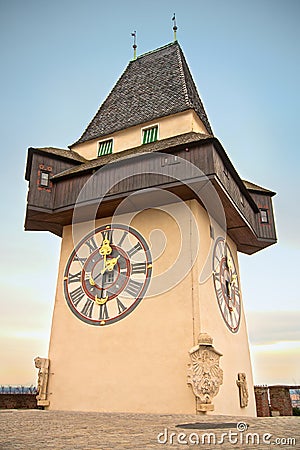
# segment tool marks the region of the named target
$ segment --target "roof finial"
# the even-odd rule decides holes
[[[135,31],[132,33],[131,34],[134,38],[133,48],[134,52],[133,60],[136,60],[137,56],[136,55],[136,51],[137,47],[136,42],[136,31]]]
[[[178,41],[177,40],[177,28],[178,30],[176,23],[176,17],[175,12],[172,18],[172,21],[174,21],[173,32],[174,30],[174,42]]]

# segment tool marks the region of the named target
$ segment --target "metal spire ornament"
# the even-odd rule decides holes
[[[176,23],[176,17],[175,12],[172,18],[172,20],[174,23],[173,29],[174,33],[174,42],[178,41],[177,40],[177,28],[178,30]]]
[[[131,34],[134,38],[133,48],[134,52],[133,60],[136,60],[137,57],[136,52],[137,47],[136,40],[136,31],[135,31],[132,33]]]

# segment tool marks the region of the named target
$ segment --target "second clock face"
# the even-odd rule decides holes
[[[238,275],[232,254],[228,246],[223,238],[218,238],[216,241],[213,254],[213,273],[214,285],[218,303],[222,316],[228,328],[233,332],[237,332],[240,324],[241,310],[240,289],[239,284]]]
[[[90,324],[104,326],[115,322],[125,317],[136,308],[144,296],[148,287],[152,272],[152,263],[150,251],[146,241],[136,230],[127,226],[114,224],[101,226],[81,240],[70,256],[64,274],[64,291],[66,300],[72,312],[81,320]]]

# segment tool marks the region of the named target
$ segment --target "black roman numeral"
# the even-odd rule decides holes
[[[75,261],[76,261],[80,262],[82,266],[84,265],[87,259],[88,258],[84,258],[80,257],[76,254],[75,253],[74,260]]]
[[[81,286],[79,286],[79,287],[70,293],[70,296],[74,305],[77,306],[84,296],[85,295]]]
[[[131,296],[136,297],[137,297],[143,285],[143,283],[135,281],[130,279],[127,286],[126,285],[125,291],[131,295]]]
[[[115,230],[112,229],[109,229],[101,231],[102,239],[102,240],[107,239],[109,240],[110,244],[112,244],[113,235],[113,231]]]
[[[132,272],[130,273],[134,274],[139,273],[144,273],[145,275],[146,271],[146,263],[133,263],[132,266]]]
[[[107,305],[106,303],[101,305],[100,306],[100,310],[99,319],[102,320],[107,320],[109,317],[108,312]]]
[[[122,303],[117,296],[116,301],[117,299],[117,303],[119,314],[120,314],[127,309]]]
[[[81,312],[84,315],[90,318],[91,318],[93,310],[94,304],[94,302],[90,299],[88,298]]]
[[[217,296],[220,304],[221,302],[221,305],[224,301],[223,292],[222,294],[222,289],[220,288],[218,289],[217,290]]]
[[[136,253],[142,249],[142,246],[140,242],[139,242],[127,252],[129,256],[130,257],[131,257]]]
[[[231,316],[229,312],[228,308],[226,304],[222,305],[223,307],[223,313],[224,317],[227,322],[228,324],[229,322],[229,316],[231,319]]]
[[[68,283],[76,282],[80,282],[81,278],[81,271],[79,271],[79,272],[75,274],[71,274],[71,273],[69,274]]]
[[[236,311],[232,311],[234,312],[231,312],[230,319],[231,317],[231,327],[234,328],[235,328],[238,322],[237,315],[236,316]]]
[[[95,241],[94,237],[92,237],[92,238],[85,242],[85,243],[89,248],[90,254],[94,252],[98,247]]]
[[[120,247],[120,245],[121,247],[128,233],[127,231],[124,231],[122,236],[120,240],[117,245],[118,246]]]
[[[214,275],[215,279],[220,282],[221,282],[220,277],[220,272],[216,272],[215,270]]]

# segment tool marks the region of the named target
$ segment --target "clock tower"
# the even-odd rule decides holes
[[[273,192],[241,179],[220,142],[214,135],[180,45],[176,41],[132,60],[79,139],[67,149],[51,148],[29,148],[26,171],[29,188],[25,225],[25,230],[50,231],[61,238],[61,249],[48,358],[39,358],[39,405],[55,410],[107,411],[154,413],[179,413],[222,414],[250,416],[256,415],[251,365],[237,252],[253,254],[276,242],[272,202]]]

